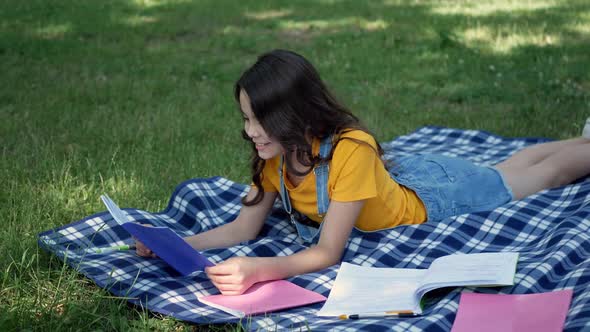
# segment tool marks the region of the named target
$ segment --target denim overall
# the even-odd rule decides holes
[[[492,166],[478,166],[467,160],[439,155],[414,155],[399,159],[396,163],[388,172],[394,181],[415,191],[424,204],[427,211],[428,221],[437,221],[448,217],[466,213],[491,210],[513,200],[513,193],[500,172]],[[300,213],[293,210],[284,181],[283,172],[283,157],[281,157],[279,172],[281,187],[279,191],[284,209],[289,214],[291,222],[295,227],[301,239],[310,244],[317,243],[323,223],[318,228],[306,225],[298,220],[303,220]],[[327,211],[329,206],[328,185],[329,164],[325,162],[315,167],[318,214],[323,217]],[[320,146],[320,158],[326,158],[331,150],[333,137],[329,136],[322,139]],[[354,227],[350,236],[356,236],[373,232],[361,230]]]
[[[283,207],[285,211],[289,214],[291,222],[296,229],[299,236],[303,241],[309,244],[313,243],[317,243],[323,224],[322,222],[318,228],[306,225],[299,221],[303,216],[298,212],[293,210],[291,204],[288,192],[284,182],[283,169],[284,159],[282,156],[279,169],[280,185],[280,194]],[[313,169],[316,177],[316,184],[317,202],[318,214],[323,217],[326,213],[329,206],[328,186],[329,162],[322,162]],[[328,136],[323,138],[320,144],[320,158],[326,158],[331,150],[332,142],[332,137]]]

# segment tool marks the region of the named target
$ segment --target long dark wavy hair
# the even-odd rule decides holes
[[[371,134],[347,108],[337,101],[321,79],[315,68],[303,56],[288,50],[273,50],[258,57],[256,63],[244,72],[234,86],[234,96],[239,105],[239,92],[243,89],[249,97],[253,113],[268,136],[278,141],[286,151],[296,151],[296,158],[299,163],[309,167],[305,172],[299,172],[293,166],[292,153],[285,153],[286,171],[297,176],[303,176],[309,173],[317,163],[331,160],[334,149],[340,140],[349,138],[340,138],[341,134],[351,130],[361,130]],[[257,195],[248,201],[244,196],[242,203],[247,206],[255,205],[263,199],[264,193],[262,189],[262,173],[266,160],[259,158],[254,142],[252,146],[251,170],[253,184],[259,189]],[[325,159],[312,155],[311,138],[324,138],[329,135],[339,138],[333,145],[329,155]],[[384,152],[377,142],[377,153],[381,156]],[[244,139],[251,141],[244,130],[242,134]],[[365,145],[365,142],[354,140]]]

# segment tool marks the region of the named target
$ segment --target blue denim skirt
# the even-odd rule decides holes
[[[389,173],[396,182],[415,191],[426,207],[428,221],[434,221],[461,214],[482,211],[492,210],[513,200],[513,193],[498,170],[492,167],[478,166],[467,160],[439,155],[414,155],[395,160],[393,165],[389,168]]]

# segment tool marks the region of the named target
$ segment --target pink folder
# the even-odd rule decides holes
[[[255,284],[244,293],[240,295],[232,296],[220,295],[211,295],[197,298],[201,302],[231,314],[237,317],[241,317],[271,312],[294,307],[326,301],[326,297],[318,293],[311,291],[285,280],[275,280]]]
[[[570,289],[543,293],[522,295],[462,293],[457,314],[451,332],[495,332],[499,331],[508,332],[558,332],[562,331],[572,297],[573,291]]]

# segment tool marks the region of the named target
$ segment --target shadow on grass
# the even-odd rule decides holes
[[[561,5],[540,5],[529,10],[524,5],[511,10],[512,1],[502,5],[466,3],[464,11],[452,2],[354,1],[309,1],[293,4],[252,2],[240,3],[213,1],[123,1],[89,2],[54,1],[50,2],[14,2],[5,5],[0,53],[5,67],[14,66],[21,68],[6,71],[0,101],[16,113],[16,106],[29,91],[44,91],[42,85],[55,80],[81,80],[79,89],[98,89],[94,96],[62,94],[88,106],[106,105],[120,110],[124,106],[119,94],[127,94],[132,108],[148,95],[148,102],[161,103],[174,93],[174,88],[202,84],[226,91],[208,104],[215,113],[214,121],[225,119],[232,101],[229,87],[244,68],[254,61],[256,55],[273,48],[291,48],[308,56],[347,103],[371,124],[376,124],[380,138],[385,139],[427,123],[471,128],[484,124],[476,112],[488,112],[482,118],[498,120],[490,129],[505,133],[526,134],[536,127],[551,123],[559,123],[545,135],[559,136],[562,125],[580,120],[582,109],[588,106],[589,75],[587,70],[589,41],[587,16],[590,6],[582,1],[566,1]],[[113,90],[99,82],[118,75],[127,77],[127,86]],[[170,82],[151,85],[139,94],[132,85],[134,80],[155,80],[159,78]],[[41,127],[57,125],[50,122],[36,124]],[[482,6],[484,14],[476,16],[478,6]],[[582,24],[581,29],[575,30],[575,23]],[[446,6],[455,10],[439,11]],[[514,125],[504,123],[508,118]]]

